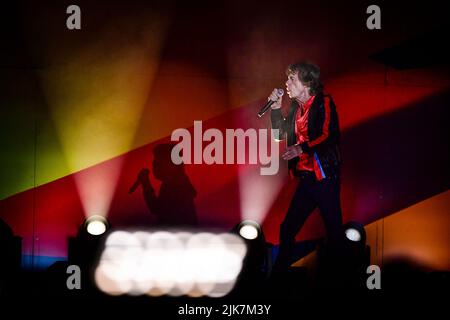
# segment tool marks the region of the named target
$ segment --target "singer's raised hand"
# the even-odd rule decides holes
[[[140,183],[144,183],[148,181],[149,179],[149,173],[150,173],[149,169],[144,168],[143,170],[142,168],[138,175],[138,180]]]
[[[298,156],[302,153],[302,148],[298,145],[294,145],[287,147],[286,151],[282,156],[283,159],[285,160],[289,160],[294,158]]]
[[[281,104],[282,100],[279,91],[279,89],[275,88],[272,92],[268,98],[268,101],[271,100],[275,102],[271,105],[272,110],[273,109],[277,109],[281,108]]]

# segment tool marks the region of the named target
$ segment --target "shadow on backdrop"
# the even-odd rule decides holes
[[[141,186],[143,197],[151,213],[156,216],[156,224],[159,226],[184,226],[189,227],[196,226],[198,222],[194,200],[197,193],[185,172],[184,168],[184,164],[176,165],[172,162],[171,155],[171,151],[174,145],[169,143],[157,145],[153,150],[154,159],[152,164],[154,177],[161,182],[160,190],[158,196],[152,186],[149,178],[150,170],[146,168],[141,169],[135,183],[130,189],[130,193],[134,192],[137,187]]]

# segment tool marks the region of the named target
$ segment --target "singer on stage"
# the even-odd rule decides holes
[[[327,233],[326,245],[330,248],[338,248],[343,236],[341,207],[340,202],[340,166],[339,137],[340,133],[336,108],[330,95],[325,95],[320,77],[320,70],[318,66],[308,62],[301,62],[290,65],[286,70],[287,78],[286,85],[287,93],[292,102],[286,118],[281,111],[281,99],[278,88],[274,90],[268,99],[275,101],[271,106],[271,120],[273,129],[279,129],[279,139],[287,138],[287,150],[281,157],[288,161],[289,173],[300,180],[286,215],[280,227],[280,251],[274,267],[274,271],[282,271],[288,268],[292,263],[296,235],[314,209],[318,207],[325,225]]]

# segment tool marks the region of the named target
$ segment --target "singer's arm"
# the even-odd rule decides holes
[[[278,137],[274,137],[278,140],[283,140],[285,137],[286,133],[288,130],[288,123],[286,117],[285,119],[282,113],[281,108],[276,108],[278,109],[272,109],[271,112],[271,118],[272,128],[274,129],[278,129],[279,134]]]
[[[308,134],[314,136],[314,138],[307,142],[302,143],[300,146],[304,152],[312,154],[315,148],[321,144],[326,142],[329,137],[330,129],[329,131],[330,123],[330,116],[331,112],[330,107],[330,99],[325,96],[323,103],[321,103],[317,109],[312,112],[311,123],[308,124]]]
[[[311,111],[311,121],[308,126],[308,133],[311,139],[307,142],[305,142],[300,145],[303,151],[310,154],[313,154],[315,149],[322,144],[327,143],[331,139],[336,139],[335,135],[334,130],[330,130],[332,126],[337,125],[337,119],[333,112],[332,103],[329,97],[325,95],[323,103],[320,104],[318,108]]]

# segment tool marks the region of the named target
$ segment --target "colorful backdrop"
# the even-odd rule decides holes
[[[105,216],[116,226],[155,226],[156,220],[146,205],[140,189],[133,193],[127,193],[142,168],[150,169],[150,179],[157,192],[161,182],[153,176],[153,148],[169,141],[171,133],[178,128],[193,130],[194,120],[202,120],[203,129],[270,129],[269,116],[257,119],[256,114],[273,88],[284,87],[284,71],[288,64],[305,59],[313,61],[321,67],[326,91],[333,95],[340,116],[343,157],[342,200],[344,221],[355,220],[367,225],[375,263],[393,254],[406,256],[433,268],[450,270],[450,215],[448,127],[450,98],[449,53],[443,42],[446,26],[445,11],[436,6],[417,6],[407,3],[379,3],[382,13],[382,30],[368,30],[366,25],[368,1],[331,2],[285,1],[276,4],[253,1],[99,1],[78,1],[82,14],[82,30],[67,30],[66,25],[68,1],[24,1],[8,5],[1,21],[4,43],[0,56],[1,94],[0,216],[22,239],[22,263],[29,267],[44,267],[67,256],[67,238],[74,235],[85,218],[96,213]],[[277,244],[279,227],[297,182],[288,178],[286,164],[282,162],[277,176],[260,176],[258,165],[185,165],[185,172],[196,192],[195,205],[200,226],[230,228],[243,219],[253,219],[261,222],[267,241]],[[298,241],[323,236],[323,223],[315,212],[298,235]],[[173,188],[174,194],[183,193],[182,189]],[[285,97],[284,108],[290,105]]]

